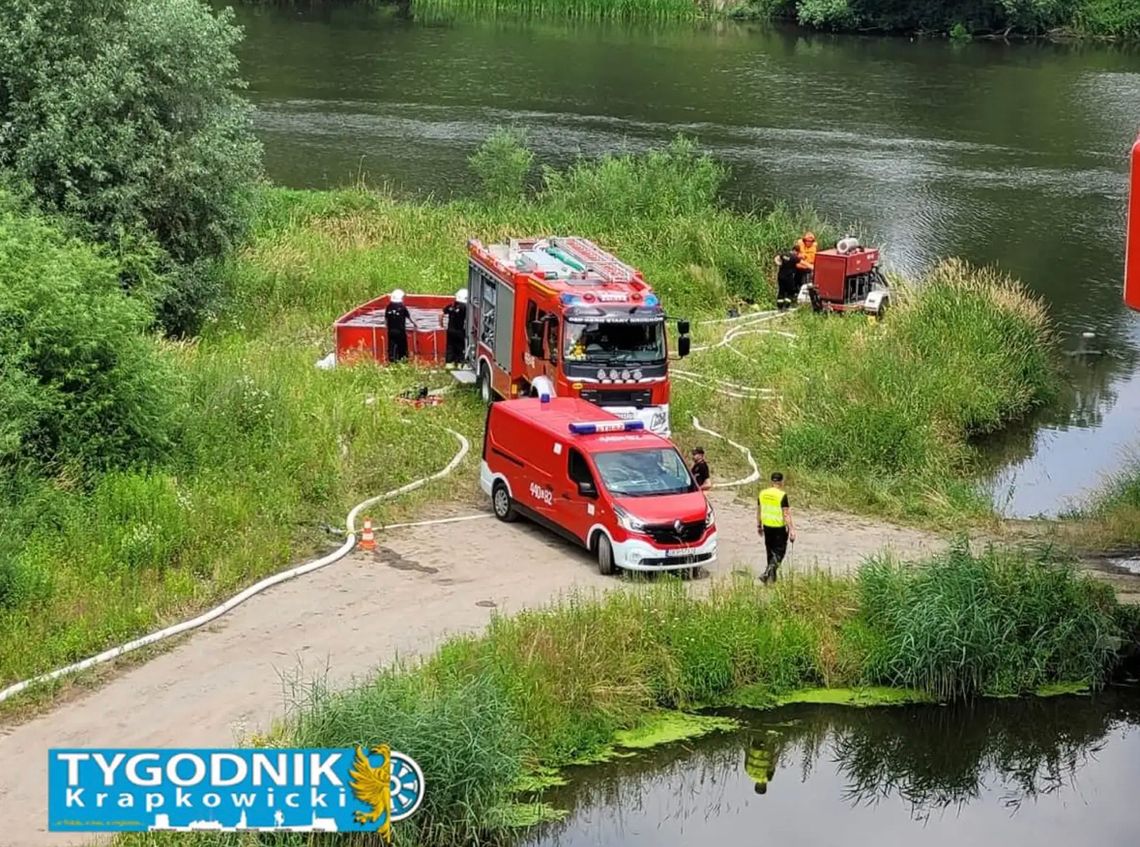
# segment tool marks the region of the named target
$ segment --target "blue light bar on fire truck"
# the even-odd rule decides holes
[[[592,434],[606,432],[631,431],[644,429],[644,422],[640,420],[625,421],[618,420],[614,421],[574,422],[569,424],[570,432],[576,434]]]

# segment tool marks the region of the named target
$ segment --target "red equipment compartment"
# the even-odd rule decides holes
[[[1140,138],[1134,145],[1131,152],[1131,173],[1126,240],[1126,257],[1124,291],[1124,301],[1131,309],[1140,310]]]
[[[384,312],[390,301],[390,295],[384,295],[357,307],[339,318],[334,325],[337,361],[346,363],[361,357],[370,357],[380,362],[387,362],[387,331]],[[446,350],[446,327],[442,310],[454,301],[454,297],[435,295],[405,295],[404,303],[417,327],[407,327],[409,360],[423,364],[438,364],[444,362]]]
[[[845,254],[833,249],[819,251],[816,256],[813,278],[813,283],[820,297],[825,301],[836,303],[844,303],[851,299],[846,283],[851,278],[868,274],[878,265],[880,251],[876,248],[860,248]]]

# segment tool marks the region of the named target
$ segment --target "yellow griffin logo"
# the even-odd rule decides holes
[[[361,825],[377,824],[377,831],[385,843],[392,842],[391,824],[409,816],[417,810],[423,799],[424,789],[423,773],[416,762],[404,754],[392,751],[387,743],[370,748],[370,754],[379,758],[379,766],[374,766],[361,746],[357,745],[352,767],[349,773],[349,784],[356,799],[368,807],[368,811],[354,813],[354,822]]]

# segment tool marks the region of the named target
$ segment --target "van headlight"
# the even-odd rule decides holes
[[[614,508],[614,513],[620,525],[628,531],[633,532],[642,533],[646,530],[647,524],[620,507],[615,505]]]
[[[715,521],[715,512],[711,503],[707,503],[707,510],[705,520],[705,527],[707,528],[713,525]]]

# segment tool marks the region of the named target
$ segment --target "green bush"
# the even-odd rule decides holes
[[[499,128],[489,136],[469,159],[470,167],[480,180],[484,196],[493,201],[520,200],[526,189],[527,179],[533,167],[534,153],[526,147],[527,136],[523,130]]]
[[[170,411],[179,387],[153,344],[144,334],[150,318],[143,305],[124,296],[118,281],[118,265],[86,245],[66,237],[45,220],[18,210],[11,198],[0,193],[0,473],[67,474],[84,479],[93,471],[161,458],[170,446],[173,423]]]
[[[0,166],[31,187],[42,208],[84,221],[91,237],[113,244],[151,240],[178,264],[223,255],[241,235],[248,220],[247,191],[259,171],[259,147],[252,134],[250,107],[241,96],[235,47],[241,36],[228,9],[215,15],[201,0],[7,0],[0,22]],[[167,281],[167,288],[179,289],[187,280],[177,276]],[[167,290],[169,298],[183,297],[177,290]]]

